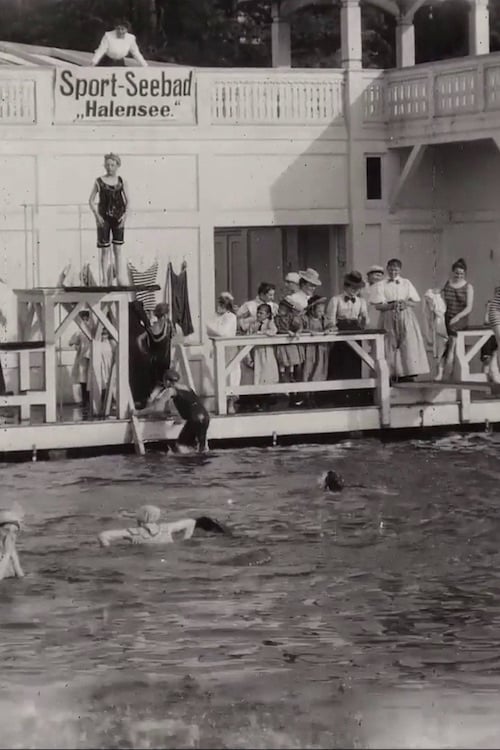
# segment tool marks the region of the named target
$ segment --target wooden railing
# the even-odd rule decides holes
[[[376,402],[380,410],[380,418],[381,426],[388,426],[390,422],[390,391],[389,374],[384,345],[385,332],[377,330],[366,330],[362,331],[337,333],[321,335],[303,335],[291,337],[286,335],[270,336],[239,336],[231,338],[212,338],[215,368],[216,409],[219,415],[227,414],[227,398],[248,395],[324,392],[340,390],[376,389]],[[333,343],[345,342],[354,350],[362,362],[369,368],[371,376],[357,379],[246,385],[230,385],[231,372],[241,367],[242,360],[257,346],[275,347],[279,345],[294,344],[304,345]]]
[[[470,383],[487,384],[488,380],[484,372],[472,372],[470,367],[479,354],[481,349],[494,334],[490,327],[483,326],[475,328],[471,328],[457,332],[455,377],[458,382],[463,383]],[[461,421],[466,422],[470,421],[471,388],[461,388],[459,396],[461,407]]]
[[[344,124],[344,89],[345,71],[338,69],[200,69],[195,71],[196,91],[196,125],[208,126],[271,125],[296,126],[307,125],[321,127]],[[459,58],[401,69],[384,71],[363,70],[359,72],[361,105],[359,117],[363,123],[384,125],[466,115],[500,112],[500,52],[489,55]],[[0,71],[0,125],[42,123],[46,125],[58,124],[55,104],[54,70],[49,68],[5,68]],[[146,117],[140,123],[146,125],[158,124],[159,120]],[[125,118],[111,120],[119,126],[128,124]]]

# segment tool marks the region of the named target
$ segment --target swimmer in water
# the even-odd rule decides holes
[[[4,510],[0,512],[0,580],[15,577],[22,578],[24,575],[19,559],[16,546],[17,535],[21,526],[21,516],[14,511]]]
[[[183,540],[190,539],[197,529],[220,534],[230,534],[229,530],[217,521],[205,516],[195,518],[188,518],[173,522],[160,523],[161,511],[158,507],[151,505],[145,505],[140,508],[136,515],[137,526],[127,529],[103,531],[98,536],[101,546],[108,547],[112,541],[127,541],[133,544],[168,544],[174,542],[176,534],[183,534]]]
[[[331,470],[322,475],[320,481],[320,485],[323,490],[328,492],[337,493],[341,492],[344,488],[345,484],[343,477],[335,471]]]

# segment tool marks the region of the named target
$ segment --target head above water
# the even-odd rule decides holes
[[[136,518],[137,524],[140,526],[145,526],[158,523],[160,519],[161,515],[161,510],[157,506],[151,505],[144,505],[137,511]]]
[[[343,477],[335,471],[329,470],[324,477],[323,488],[326,491],[337,493],[342,491],[345,485]]]

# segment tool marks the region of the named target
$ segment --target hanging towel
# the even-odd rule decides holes
[[[144,271],[140,271],[135,268],[132,263],[128,262],[128,267],[132,281],[134,286],[150,286],[155,285],[158,271],[158,261],[155,261],[149,268]],[[143,303],[144,309],[149,312],[153,311],[156,305],[156,293],[152,290],[140,291],[136,292],[136,300]]]
[[[187,264],[184,260],[182,264],[179,276],[173,270],[172,263],[168,263],[167,274],[167,281],[166,288],[169,295],[171,315],[171,319],[174,325],[179,324],[184,336],[188,336],[194,332],[189,303],[187,275]]]
[[[445,352],[448,339],[448,335],[445,322],[446,304],[439,290],[434,289],[430,289],[425,292],[423,300],[424,308],[424,335],[427,350],[432,352],[432,356],[437,360],[441,359]]]

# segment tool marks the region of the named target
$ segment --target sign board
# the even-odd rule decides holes
[[[120,68],[60,68],[56,69],[54,99],[55,104],[54,119],[55,124],[73,123],[154,124],[195,124],[195,112],[196,90],[193,70],[184,68]]]

